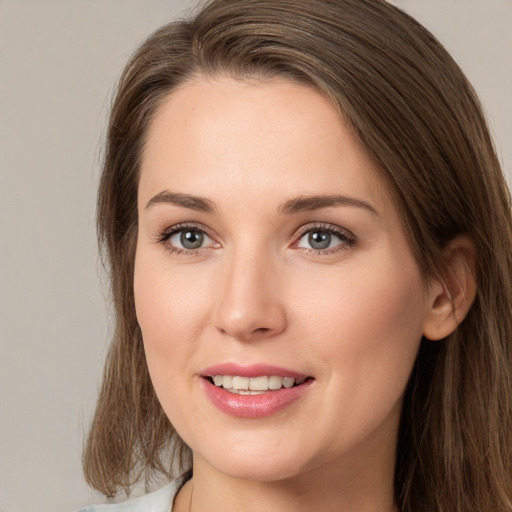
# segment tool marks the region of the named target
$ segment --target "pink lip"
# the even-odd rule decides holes
[[[201,374],[204,377],[212,377],[216,375],[229,375],[246,377],[275,376],[299,378],[305,378],[308,376],[295,371],[273,365],[261,364],[257,364],[246,366],[233,363],[223,363],[206,368]]]
[[[283,368],[269,365],[260,365],[242,366],[231,363],[226,363],[210,367],[203,371],[200,381],[207,396],[220,411],[232,416],[242,418],[260,418],[269,416],[282,410],[298,400],[310,389],[314,379],[309,378],[302,384],[289,388],[284,388],[255,395],[243,395],[230,392],[220,387],[215,386],[207,377],[211,377],[215,375],[228,375],[248,377],[269,376],[275,376],[299,378],[306,378],[306,375]]]

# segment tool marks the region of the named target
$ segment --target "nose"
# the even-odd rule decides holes
[[[249,258],[239,253],[229,260],[224,262],[225,266],[219,277],[219,294],[217,298],[214,315],[215,327],[224,334],[241,341],[247,341],[271,338],[279,335],[286,329],[287,321],[282,291],[280,284],[279,271],[269,258],[260,257],[253,253]]]

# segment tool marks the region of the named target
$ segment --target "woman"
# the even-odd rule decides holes
[[[106,510],[211,511],[223,510],[426,511],[511,511],[511,294],[511,222],[509,194],[477,98],[462,72],[432,35],[407,15],[382,0],[212,0],[193,19],[169,24],[150,37],[132,58],[121,79],[110,122],[105,163],[99,192],[98,231],[110,268],[117,325],[83,462],[88,483],[109,497],[139,481],[185,474],[155,493]]]

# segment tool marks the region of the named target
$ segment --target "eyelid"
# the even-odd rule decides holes
[[[351,247],[356,243],[357,239],[355,235],[350,231],[335,224],[319,222],[313,222],[302,226],[294,233],[291,248],[298,249],[317,255],[326,254],[331,254]],[[217,248],[221,245],[217,240],[217,238],[208,227],[200,223],[194,222],[182,222],[168,227],[158,233],[155,242],[164,245],[168,251],[178,254],[198,255],[211,248]],[[167,243],[170,238],[177,233],[187,229],[191,229],[199,231],[205,234],[213,243],[205,247],[201,247],[197,249],[187,249],[174,246]],[[333,234],[341,239],[341,243],[334,247],[325,249],[320,249],[297,247],[300,241],[304,235],[313,230],[323,231]]]
[[[350,231],[335,224],[318,222],[314,222],[305,225],[298,229],[293,236],[292,248],[304,250],[316,254],[330,254],[353,246],[357,240],[356,236]],[[333,248],[322,249],[304,248],[299,247],[298,244],[305,234],[315,230],[322,231],[334,234],[344,242]]]
[[[347,229],[337,225],[331,223],[317,222],[312,222],[307,224],[300,227],[295,233],[294,237],[298,237],[310,231],[315,229],[322,230],[339,234],[344,237],[348,239],[356,239],[355,235]]]
[[[157,234],[155,242],[164,245],[169,252],[179,254],[197,255],[214,246],[220,246],[210,229],[200,223],[194,222],[182,222],[168,227]],[[196,249],[187,249],[171,245],[167,243],[171,237],[180,232],[187,229],[194,230],[201,232],[210,239],[214,243],[207,246]]]

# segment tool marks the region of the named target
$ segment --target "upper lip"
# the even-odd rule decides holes
[[[274,365],[264,364],[241,365],[236,363],[229,362],[214,365],[207,368],[201,372],[201,376],[206,377],[212,377],[218,375],[228,375],[245,377],[276,376],[297,378],[306,378],[308,375],[292,370]]]

